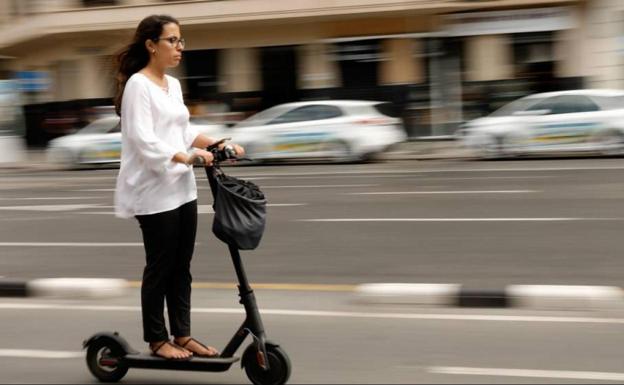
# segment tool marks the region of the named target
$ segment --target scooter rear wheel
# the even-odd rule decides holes
[[[278,346],[267,344],[266,347],[270,370],[264,370],[260,365],[258,358],[258,350],[255,344],[251,344],[245,351],[242,358],[242,363],[248,378],[255,385],[284,385],[288,380],[291,373],[291,365],[290,360],[285,351]]]
[[[123,378],[128,372],[128,367],[119,364],[121,347],[109,340],[98,340],[89,345],[86,356],[87,365],[90,371],[96,378],[102,382],[117,382]]]

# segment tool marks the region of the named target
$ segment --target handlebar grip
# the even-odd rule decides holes
[[[223,151],[226,158],[227,159],[235,159],[237,154],[233,146],[229,145],[225,145],[227,146],[224,146]]]
[[[193,165],[196,166],[205,166],[206,162],[205,163],[205,158],[202,156],[198,156],[193,159]]]

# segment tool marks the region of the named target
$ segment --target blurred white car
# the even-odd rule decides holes
[[[407,139],[406,133],[400,119],[392,116],[392,107],[390,103],[375,101],[361,101],[338,100],[334,101],[312,101],[281,104],[260,112],[240,122],[228,130],[228,136],[232,137],[232,141],[245,147],[247,156],[255,161],[297,159],[315,159],[322,158],[337,161],[353,161],[366,160]]]
[[[99,118],[73,134],[57,138],[49,142],[47,150],[47,161],[71,168],[109,164],[116,164],[120,163],[121,144],[120,118],[115,115]],[[217,138],[224,136],[225,126],[220,124],[212,124],[205,121],[195,123],[192,119],[191,123],[206,135]]]
[[[507,104],[487,117],[476,119],[465,124],[458,136],[464,145],[477,151],[484,158],[496,158],[514,155],[522,155],[552,153],[592,153],[606,155],[624,155],[624,91],[614,90],[600,90],[596,89],[554,92],[530,95]]]

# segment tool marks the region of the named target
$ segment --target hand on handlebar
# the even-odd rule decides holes
[[[235,158],[242,157],[245,155],[245,151],[243,147],[239,145],[235,144],[228,144],[223,147],[223,149],[228,159],[229,158]]]
[[[207,151],[213,153],[214,161],[217,163],[227,160],[234,160],[241,159],[245,155],[245,151],[243,147],[239,145],[235,144],[225,144],[226,141],[230,140],[230,138],[224,138],[215,142],[206,148]]]
[[[196,165],[211,166],[213,162],[214,158],[213,154],[209,151],[204,150],[200,149],[196,149],[187,161],[187,165]]]

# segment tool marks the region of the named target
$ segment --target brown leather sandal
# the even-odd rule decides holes
[[[195,339],[191,337],[183,344],[178,346],[192,352],[193,356],[197,357],[206,358],[216,358],[220,356],[220,353],[215,349],[207,346],[203,344]],[[217,352],[214,354],[200,354],[195,352],[185,347],[192,341],[193,341],[202,347],[207,350],[214,350]]]
[[[158,353],[159,350],[164,346],[168,344],[169,345],[175,348],[175,349],[182,350],[177,344],[174,344],[169,341],[163,341],[163,342],[152,348],[151,344],[150,343],[150,348],[152,356],[168,360],[181,361],[189,360],[193,357],[191,356],[179,358],[171,357],[166,357],[159,354]]]

